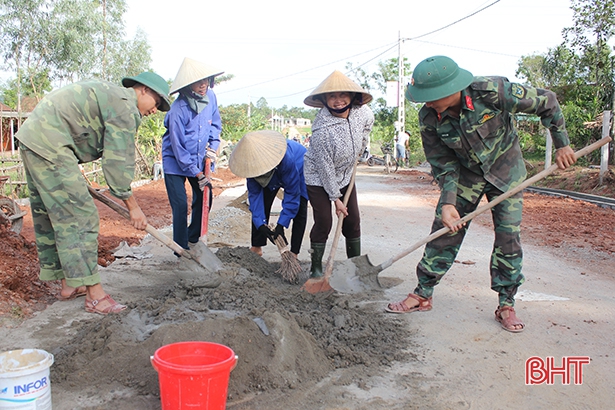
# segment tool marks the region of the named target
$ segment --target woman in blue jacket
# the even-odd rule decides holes
[[[300,251],[307,221],[307,209],[308,199],[303,170],[303,164],[306,148],[297,142],[287,139],[279,132],[268,130],[248,132],[239,142],[232,153],[229,162],[229,167],[234,174],[247,179],[249,206],[252,216],[251,251],[262,256],[262,247],[266,245],[267,238],[273,242],[280,234],[286,240],[284,229],[289,227],[292,219],[291,251],[296,257]],[[268,227],[272,205],[280,188],[284,190],[281,212],[274,230]]]
[[[221,121],[216,96],[211,88],[214,82],[214,77],[224,72],[188,58],[185,58],[171,87],[171,94],[178,92],[179,94],[165,118],[164,123],[166,130],[162,140],[162,158],[165,184],[173,215],[173,240],[185,249],[189,249],[189,243],[196,244],[201,236],[201,223],[203,200],[203,191],[209,180],[205,177],[204,166],[206,157],[215,163],[217,150],[220,143]],[[192,216],[190,225],[187,224],[188,205],[185,184],[186,178],[192,188]]]

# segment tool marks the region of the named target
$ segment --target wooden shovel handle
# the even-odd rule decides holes
[[[466,223],[475,217],[492,208],[506,199],[519,192],[538,181],[555,172],[558,168],[557,164],[553,164],[548,168],[521,183],[515,187],[507,191],[488,203],[479,207],[474,211],[461,218],[456,224]],[[401,253],[380,264],[381,270],[388,267],[400,259],[406,256],[420,247],[425,244],[449,232],[451,228],[443,227],[415,244]],[[582,149],[575,152],[575,158],[577,159],[588,154],[611,141],[611,137],[605,137]]]
[[[338,219],[334,237],[332,245],[325,269],[324,276],[324,280],[328,281],[332,273],[334,260],[335,255],[337,250],[343,224],[344,214],[340,213]],[[347,189],[343,198],[343,205],[346,207],[351,193],[353,189],[355,180],[357,167],[358,163],[358,158],[354,165],[352,175]]]
[[[155,238],[164,244],[178,254],[190,258],[188,259],[193,259],[191,255],[175,242],[152,226],[148,224],[147,225],[145,230]],[[92,197],[103,203],[123,217],[130,220],[130,214],[128,210],[111,199],[96,190],[92,186],[88,185],[88,190]]]

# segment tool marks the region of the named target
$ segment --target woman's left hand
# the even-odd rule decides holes
[[[341,212],[344,216],[344,217],[348,216],[348,211],[346,205],[345,207],[343,203],[339,198],[335,200],[335,211],[337,216],[339,217]]]

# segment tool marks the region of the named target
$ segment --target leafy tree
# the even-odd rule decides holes
[[[571,0],[571,7],[573,14],[573,26],[563,30],[563,43],[557,47],[550,49],[543,55],[524,56],[519,62],[518,75],[532,85],[551,89],[557,93],[564,113],[572,145],[578,147],[584,146],[600,137],[600,129],[590,129],[584,126],[584,122],[593,121],[602,111],[612,109],[615,95],[615,57],[608,43],[615,35],[615,0]],[[595,160],[599,153],[593,153]]]
[[[248,118],[248,104],[231,104],[233,105],[219,107],[222,120],[223,131],[222,132],[222,138],[228,141],[235,142],[242,138],[248,132],[267,128],[268,124],[267,120],[267,116],[262,110],[252,109]]]
[[[133,75],[149,69],[151,62],[151,50],[143,30],[138,30],[133,40],[125,40],[123,16],[126,10],[126,0],[0,0],[0,30],[3,40],[0,44],[0,51],[6,68],[15,71],[17,78],[15,84],[20,88],[22,84],[21,76],[27,76],[31,82],[30,87],[40,99],[47,82],[37,83],[40,79],[40,73],[46,73],[48,80],[55,85],[95,77],[116,82],[126,75]],[[15,94],[21,96],[22,90],[18,89]]]
[[[563,29],[563,34],[566,43],[577,56],[580,64],[579,75],[587,83],[595,86],[596,100],[603,104],[601,109],[606,110],[612,108],[615,74],[615,58],[611,52],[611,47],[607,44],[615,35],[615,0],[572,0],[573,20],[575,24],[571,27]]]
[[[16,96],[22,95],[21,86],[23,85],[22,76],[33,75],[42,71],[41,63],[48,37],[50,17],[50,12],[45,0],[0,0],[0,36],[3,40],[0,44],[0,52],[3,58],[5,67],[14,70],[17,76],[15,84],[17,87]],[[17,109],[20,110],[19,97],[17,103]],[[35,91],[40,87],[34,87]]]
[[[369,73],[359,67],[355,69],[351,63],[347,63],[346,69],[351,71],[356,82],[375,97],[370,105],[375,114],[375,121],[371,136],[372,142],[375,142],[377,146],[385,142],[393,142],[396,133],[395,124],[398,118],[398,107],[387,107],[385,97],[377,97],[385,94],[387,81],[398,81],[398,58],[393,58],[378,63],[378,71]],[[405,127],[410,134],[409,144],[414,160],[419,161],[424,160],[418,122],[418,112],[422,105],[405,101]],[[410,65],[404,57],[404,71],[407,76],[412,72]],[[402,94],[401,98],[406,98]]]

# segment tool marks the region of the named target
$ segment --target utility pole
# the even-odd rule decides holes
[[[398,132],[402,134],[405,130],[405,107],[404,84],[404,65],[402,51],[402,41],[400,33],[398,31],[398,118],[399,128]]]

